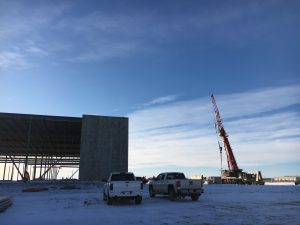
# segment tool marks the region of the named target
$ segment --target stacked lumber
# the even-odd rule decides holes
[[[7,196],[2,196],[4,197],[0,197],[0,212],[3,212],[12,205],[13,201],[12,198],[11,198]]]

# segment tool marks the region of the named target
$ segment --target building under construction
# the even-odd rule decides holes
[[[113,171],[128,172],[128,118],[122,117],[114,117],[87,115],[80,117],[68,117],[37,115],[4,113],[0,113],[0,180],[28,180],[26,179],[39,180],[56,179],[60,169],[64,167],[68,167],[77,168],[76,173],[79,169],[79,180],[101,180],[108,177],[109,173]]]

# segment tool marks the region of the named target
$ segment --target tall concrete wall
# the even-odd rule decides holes
[[[111,172],[128,172],[128,118],[120,117],[114,117],[96,116],[84,115],[82,119],[80,158],[79,180],[101,180],[108,177]]]

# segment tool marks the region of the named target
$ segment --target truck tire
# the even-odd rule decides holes
[[[177,197],[175,192],[173,188],[171,188],[173,187],[169,188],[168,192],[168,196],[171,201],[174,201],[176,198]]]
[[[153,190],[153,186],[149,186],[149,194],[151,198],[154,198],[155,196],[155,194]]]
[[[112,205],[113,199],[108,196],[107,197],[107,203],[108,205]]]
[[[142,200],[142,197],[140,196],[136,196],[135,199],[135,204],[141,204]]]
[[[192,194],[191,197],[192,201],[197,201],[199,199],[199,195],[197,194]]]

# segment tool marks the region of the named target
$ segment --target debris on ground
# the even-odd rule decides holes
[[[11,197],[5,196],[4,197],[0,197],[0,212],[3,212],[13,204],[13,201]]]
[[[48,191],[48,188],[40,187],[31,187],[33,188],[28,188],[22,189],[22,192],[37,192]]]
[[[66,185],[65,185],[59,189],[68,190],[79,189],[81,188],[73,184],[68,184]]]

